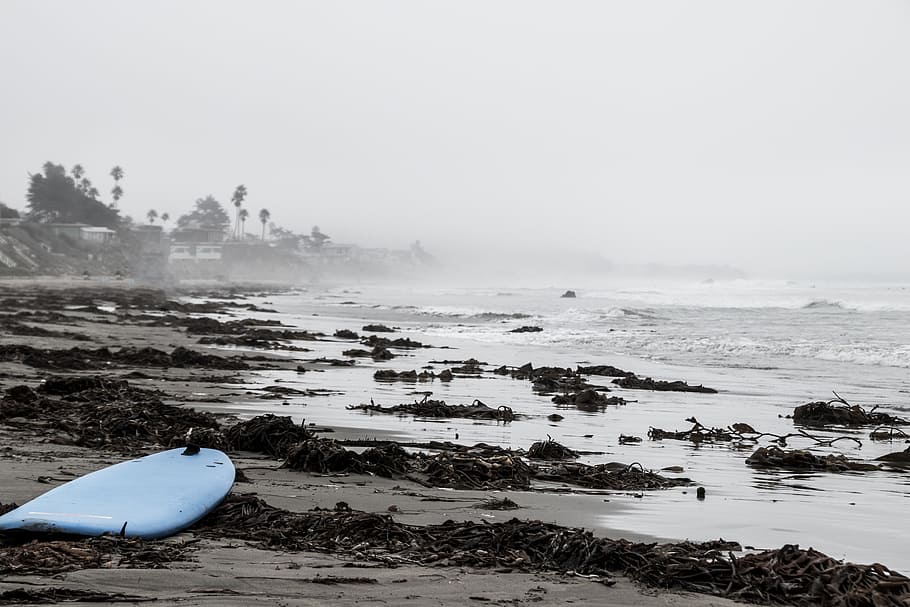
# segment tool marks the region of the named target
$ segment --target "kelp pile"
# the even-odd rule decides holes
[[[36,391],[24,385],[10,388],[0,402],[0,421],[41,435],[58,444],[71,444],[95,448],[112,447],[135,450],[148,446],[180,446],[186,442],[187,435],[200,430],[218,430],[220,426],[213,415],[162,403],[159,392],[134,387],[124,380],[112,380],[99,377],[50,377]],[[215,446],[225,446],[221,440]]]
[[[759,436],[766,436],[753,429],[750,425],[743,423],[732,424],[726,428],[709,427],[703,426],[694,416],[684,420],[693,424],[691,429],[680,431],[667,431],[662,429],[651,427],[647,436],[653,440],[662,440],[666,439],[690,441],[697,444],[707,442],[756,441]]]
[[[519,456],[509,453],[485,457],[451,452],[443,452],[424,459],[419,469],[408,475],[409,479],[430,487],[446,487],[455,489],[478,490],[503,490],[507,489],[524,490],[529,488],[534,471]]]
[[[899,417],[876,411],[877,406],[868,411],[858,405],[852,405],[835,393],[835,399],[827,401],[818,401],[809,403],[796,407],[792,416],[794,423],[810,426],[817,426],[838,425],[852,427],[871,425],[883,426],[910,425],[910,421]]]
[[[136,452],[151,447],[180,447],[189,443],[224,450],[242,450],[264,453],[277,458],[284,458],[290,447],[314,435],[302,425],[295,425],[291,418],[267,414],[224,428],[214,415],[189,408],[165,404],[161,400],[162,392],[134,387],[124,380],[116,380],[95,376],[62,377],[50,376],[36,390],[23,385],[8,388],[0,402],[0,421],[35,434],[55,443],[76,445],[94,448],[114,448]]]
[[[431,399],[426,395],[422,400],[411,403],[402,404],[386,407],[373,403],[348,406],[347,410],[356,410],[374,413],[402,415],[412,415],[420,417],[456,419],[454,418],[467,419],[490,420],[505,422],[511,422],[517,417],[510,407],[500,406],[495,409],[476,399],[469,405],[449,405],[444,401]]]
[[[702,543],[642,543],[596,537],[589,531],[539,522],[514,519],[502,523],[449,521],[438,525],[418,526],[398,523],[389,516],[338,508],[334,511],[294,513],[274,508],[254,496],[231,496],[195,528],[199,534],[242,539],[266,549],[302,550],[340,553],[390,564],[409,563],[431,566],[464,566],[493,570],[505,568],[520,571],[558,571],[605,578],[612,574],[623,574],[649,587],[681,590],[726,597],[741,601],[799,606],[830,605],[885,607],[905,607],[910,601],[910,579],[881,565],[846,564],[814,550],[805,550],[793,545],[738,557],[731,552],[742,550],[738,544],[721,540]]]
[[[380,337],[375,335],[371,335],[360,339],[361,344],[374,348],[385,348],[412,349],[425,348],[431,348],[434,347],[408,338],[400,338],[392,339]]]
[[[842,455],[831,454],[824,456],[818,456],[804,450],[783,450],[776,446],[760,447],[745,461],[749,466],[764,468],[781,468],[790,470],[811,471],[841,472],[854,471],[872,471],[880,469],[876,465],[850,460]]]
[[[533,392],[544,395],[561,393],[565,394],[592,389],[603,391],[609,391],[607,387],[589,384],[582,376],[571,368],[555,367],[541,367],[535,368],[530,362],[518,367],[501,366],[492,372],[499,375],[508,375],[515,379],[532,381]]]
[[[554,396],[551,400],[560,407],[568,408],[573,407],[579,410],[587,412],[597,412],[605,410],[609,406],[626,405],[626,401],[621,397],[613,396],[609,397],[602,393],[591,389],[587,389],[580,392]]]
[[[413,382],[423,382],[438,379],[442,382],[448,382],[452,380],[454,376],[451,370],[446,369],[437,374],[432,371],[425,369],[419,373],[414,370],[397,372],[390,369],[381,369],[374,372],[374,380],[382,382],[392,382],[396,381]]]
[[[625,389],[631,389],[657,391],[664,391],[685,392],[715,394],[718,390],[700,385],[692,385],[680,380],[674,381],[654,380],[648,377],[642,378],[635,375],[628,375],[615,379],[611,382]]]
[[[127,347],[113,350],[109,348],[85,349],[76,347],[68,349],[43,349],[21,344],[0,345],[0,362],[19,362],[25,365],[41,369],[73,371],[82,370],[108,369],[113,366],[126,367],[134,366],[151,367],[203,367],[211,369],[239,370],[248,369],[249,365],[238,357],[225,357],[201,353],[182,347],[177,347],[170,353],[150,347],[139,348]]]
[[[568,483],[589,489],[627,491],[651,490],[664,489],[676,486],[685,486],[693,484],[690,478],[667,478],[652,471],[646,470],[637,462],[629,465],[621,464],[601,464],[592,466],[574,463],[561,463],[537,475],[537,479]]]
[[[233,449],[263,453],[279,459],[286,457],[290,449],[300,442],[314,438],[314,434],[308,430],[303,423],[297,426],[289,416],[277,416],[273,414],[265,414],[233,425],[224,432],[227,442]]]
[[[555,441],[548,435],[547,441],[539,441],[532,444],[527,453],[528,459],[551,460],[557,460],[575,459],[579,457],[579,454],[573,450]]]
[[[109,536],[75,540],[53,540],[49,541],[29,540],[29,535],[10,533],[0,534],[0,575],[54,575],[63,572],[92,568],[128,567],[145,568],[166,568],[173,562],[185,560],[191,544],[155,542]]]
[[[360,454],[346,449],[333,440],[322,438],[312,438],[297,444],[290,449],[282,467],[291,469],[323,474],[334,473],[369,473],[389,478],[406,476],[416,458],[396,443],[390,443],[367,449]]]
[[[420,446],[441,451],[437,453],[408,452],[395,442],[385,442],[359,453],[346,449],[336,441],[324,438],[316,438],[304,442],[291,449],[282,467],[317,473],[367,473],[392,478],[405,478],[426,486],[477,490],[510,489],[522,490],[529,489],[533,481],[559,482],[591,489],[618,490],[637,490],[660,489],[691,484],[689,479],[670,479],[644,469],[641,465],[609,464],[594,466],[579,463],[563,464],[559,460],[578,455],[552,440],[535,443],[530,449],[538,456],[552,456],[529,463],[524,460],[525,453],[480,443],[472,447],[445,443],[434,443]]]

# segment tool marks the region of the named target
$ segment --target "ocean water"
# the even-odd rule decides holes
[[[788,416],[796,405],[833,398],[833,390],[852,403],[910,418],[910,287],[903,285],[829,285],[766,281],[683,283],[627,281],[594,290],[575,284],[576,299],[559,297],[566,288],[481,288],[397,287],[366,285],[310,289],[266,297],[257,302],[280,311],[285,323],[330,334],[341,327],[358,331],[370,321],[399,327],[399,334],[437,347],[404,352],[392,361],[376,363],[359,359],[356,367],[303,374],[262,374],[262,385],[278,380],[295,387],[335,387],[341,394],[294,400],[283,406],[252,400],[240,406],[240,414],[271,410],[323,425],[373,428],[408,438],[484,442],[523,448],[549,436],[571,448],[592,452],[582,462],[638,462],[647,468],[683,466],[685,475],[707,489],[707,500],[696,501],[693,488],[609,495],[610,501],[623,507],[604,510],[602,526],[667,538],[704,540],[722,537],[762,549],[795,542],[855,562],[880,562],[904,572],[910,571],[910,556],[905,547],[910,534],[901,514],[910,503],[910,473],[897,469],[854,474],[798,473],[750,469],[744,462],[755,446],[703,445],[646,438],[650,427],[679,431],[692,426],[684,419],[693,416],[706,426],[724,427],[742,421],[761,431],[784,434],[796,431]],[[487,374],[483,378],[412,384],[374,382],[371,375],[379,368],[402,370],[450,367],[433,361],[471,358],[496,366],[609,364],[655,379],[682,380],[719,389],[715,395],[613,389],[631,403],[594,413],[558,408],[548,397],[533,394],[529,382]],[[347,410],[347,406],[371,401],[390,406],[419,398],[415,391],[433,391],[433,396],[458,405],[478,399],[494,407],[505,404],[526,417],[508,424],[372,415]],[[855,436],[862,444],[841,440],[832,447],[818,447],[809,438],[790,439],[789,448],[807,448],[818,454],[840,453],[863,462],[909,446],[902,442],[886,443],[869,441],[868,429],[854,430],[811,431],[821,437]],[[287,354],[299,359],[341,356],[351,342],[300,342],[314,352]],[[619,445],[619,434],[642,436],[642,444]],[[510,333],[522,325],[540,326],[541,333]],[[556,411],[565,418],[555,424],[546,417]],[[590,383],[609,385],[609,379],[594,376]]]

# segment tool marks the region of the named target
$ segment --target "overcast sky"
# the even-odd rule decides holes
[[[252,218],[265,206],[278,224],[300,231],[317,224],[337,241],[374,246],[404,246],[419,238],[430,251],[527,249],[588,251],[621,262],[727,263],[758,273],[910,272],[910,1],[664,1],[588,2],[422,1],[305,2],[1,0],[0,13],[0,201],[23,208],[28,175],[48,160],[70,167],[81,162],[99,190],[110,192],[110,167],[124,167],[122,211],[141,219],[150,207],[177,217],[208,193],[228,204],[234,185],[245,183]]]

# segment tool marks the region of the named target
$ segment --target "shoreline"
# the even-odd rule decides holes
[[[234,493],[254,491],[272,505],[294,512],[331,508],[342,500],[356,510],[387,514],[407,524],[437,524],[444,520],[474,520],[499,521],[514,517],[539,519],[569,527],[596,528],[596,536],[625,537],[631,541],[650,542],[656,539],[588,524],[606,505],[603,495],[574,495],[568,502],[562,494],[518,491],[495,491],[496,497],[506,496],[522,506],[521,510],[500,513],[481,510],[474,506],[494,492],[427,488],[407,481],[355,474],[319,475],[278,468],[280,460],[237,451],[230,456],[252,482],[235,484]],[[312,597],[344,604],[387,597],[408,603],[407,589],[424,600],[455,601],[435,583],[420,584],[420,590],[414,590],[414,579],[439,576],[448,580],[470,580],[469,586],[488,600],[532,601],[535,596],[533,583],[545,587],[550,599],[561,592],[559,601],[580,600],[634,605],[658,602],[693,605],[724,605],[733,603],[712,596],[673,593],[648,595],[620,577],[618,585],[607,589],[582,578],[553,573],[515,573],[491,575],[486,572],[455,568],[409,568],[405,585],[390,579],[363,587],[343,585],[344,593],[333,590]],[[3,459],[16,465],[3,465],[0,486],[8,487],[1,502],[21,502],[60,482],[61,461],[68,475],[85,473],[101,462],[113,462],[118,456],[112,452],[50,445],[56,456],[46,456],[47,447],[27,443],[8,448]],[[177,404],[185,402],[192,408],[224,412],[231,403],[242,403],[250,397],[237,392],[246,389],[257,368],[239,372],[243,383],[217,386],[208,380],[199,381],[193,370],[134,368],[103,371],[116,378],[138,372],[148,377],[127,380],[138,388],[161,387],[167,395],[166,402]],[[213,575],[226,585],[220,569],[202,565],[209,550],[222,566],[244,570],[259,581],[252,598],[290,596],[299,588],[299,580],[282,576],[263,594],[262,587],[271,585],[253,563],[260,563],[265,554],[249,546],[225,551],[223,543],[204,540],[195,571],[181,574],[199,584],[200,576]],[[125,323],[97,325],[76,310],[67,313],[74,319],[72,329],[102,328],[108,335],[92,343],[92,347],[188,347],[225,356],[226,350],[201,347],[177,328],[135,328]],[[298,578],[309,572],[317,576],[327,561],[340,568],[347,558],[302,553],[277,556],[296,562],[291,569]],[[102,574],[92,569],[64,576],[76,586],[84,579],[122,589],[132,569],[114,569]],[[19,363],[0,363],[2,388],[34,383],[43,374]],[[343,439],[396,435],[365,427],[339,426],[325,437]],[[260,352],[256,364],[291,372],[298,364],[291,358]],[[239,590],[229,585],[193,600],[223,604]],[[175,598],[174,589],[140,587],[160,600],[185,602],[191,587],[184,587],[182,598]],[[68,347],[75,342],[65,338],[44,337],[28,342],[35,347]],[[9,446],[23,440],[23,434],[0,419],[0,434]],[[201,391],[226,402],[186,402]],[[1,591],[17,584],[9,575],[0,585]],[[76,293],[100,285],[74,284]],[[0,343],[17,343],[17,336],[4,336]],[[331,375],[327,371],[318,383],[327,384]],[[320,566],[300,564],[319,559]],[[508,576],[508,586],[502,583],[501,576]],[[217,371],[224,378],[233,372]],[[387,571],[393,578],[400,569]],[[40,585],[55,583],[42,578]],[[191,530],[177,537],[193,536]],[[172,381],[160,382],[165,375]],[[34,578],[20,580],[35,583]]]

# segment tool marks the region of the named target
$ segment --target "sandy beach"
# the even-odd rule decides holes
[[[609,510],[621,517],[621,509],[596,491],[577,490],[569,501],[558,491],[511,489],[505,486],[475,489],[438,486],[413,472],[386,476],[357,468],[340,472],[328,469],[329,455],[320,461],[321,471],[287,464],[300,452],[291,445],[278,446],[276,433],[265,438],[275,448],[250,449],[229,428],[251,420],[237,404],[262,393],[262,372],[303,373],[326,391],[337,388],[331,367],[302,361],[292,348],[332,336],[290,336],[282,326],[250,320],[241,333],[224,328],[244,321],[245,313],[263,311],[244,301],[245,293],[265,290],[197,291],[189,305],[174,293],[135,289],[112,282],[17,281],[3,282],[0,306],[4,328],[0,341],[0,387],[6,391],[0,415],[0,506],[22,503],[70,479],[125,459],[190,442],[226,449],[240,473],[231,494],[239,499],[258,499],[276,510],[274,519],[299,525],[315,516],[343,526],[350,516],[374,516],[420,538],[419,529],[453,523],[501,525],[515,519],[568,528],[593,529],[586,540],[593,546],[629,549],[682,538],[654,538],[607,528],[596,522]],[[595,573],[553,567],[531,559],[506,562],[489,546],[459,549],[432,562],[416,538],[411,553],[387,545],[338,542],[300,548],[302,539],[267,537],[254,525],[232,528],[227,514],[216,513],[180,535],[136,546],[86,545],[77,539],[3,537],[0,546],[0,604],[35,604],[77,599],[91,604],[151,601],[164,605],[243,605],[262,602],[283,605],[364,604],[452,605],[459,604],[728,605],[734,602],[705,592],[685,592],[682,577],[667,590],[636,576],[636,568]],[[355,454],[396,437],[369,425],[370,416],[350,416],[364,425],[310,426],[291,431],[316,442],[307,456],[310,462],[335,440]],[[854,604],[908,604],[906,578],[898,578],[899,591],[889,594],[869,582]],[[149,410],[149,424],[128,425],[112,408],[130,402]],[[728,550],[719,550],[716,557],[692,556],[692,563],[718,562],[729,570]],[[810,605],[814,591],[807,586],[786,602]],[[181,419],[172,406],[204,412],[198,418]],[[492,509],[490,501],[512,500],[517,510]],[[661,580],[673,580],[672,559],[664,561]],[[471,454],[441,452],[456,466]],[[236,342],[246,340],[236,352],[210,346]],[[85,396],[70,401],[75,418],[60,405],[73,394]],[[48,378],[56,378],[69,391],[48,389]],[[291,394],[277,382],[266,396]],[[221,318],[203,332],[199,319]],[[78,391],[65,378],[87,378]],[[713,594],[724,594],[735,586],[731,580],[725,588],[714,587]],[[508,453],[496,453],[497,462],[512,461]],[[84,550],[97,550],[96,558],[80,557]],[[212,335],[221,341],[199,344]]]

